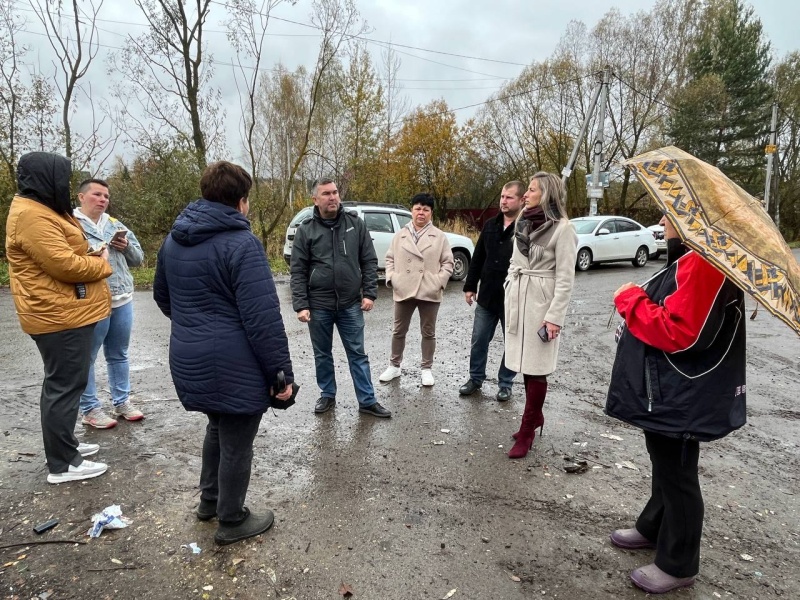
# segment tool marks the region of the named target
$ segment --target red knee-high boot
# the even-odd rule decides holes
[[[542,410],[547,391],[547,381],[545,377],[525,376],[526,402],[520,429],[513,437],[517,440],[508,454],[509,458],[515,459],[525,457],[532,446],[535,436],[535,429],[540,427],[540,435],[544,424],[544,418]]]

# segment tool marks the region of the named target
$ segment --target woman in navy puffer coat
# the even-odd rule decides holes
[[[170,370],[179,398],[186,410],[204,412],[208,417],[200,481],[201,499],[196,515],[203,521],[218,516],[220,524],[214,539],[219,544],[231,543],[266,531],[273,523],[272,511],[257,516],[244,506],[253,456],[252,445],[279,371],[283,371],[288,384],[293,380],[290,355],[275,285],[262,245],[252,233],[246,217],[251,178],[241,167],[225,161],[207,166],[200,183],[203,198],[189,205],[178,217],[159,251],[154,286],[154,298],[162,312],[172,320],[169,354]],[[276,397],[286,399],[291,395],[291,386]]]

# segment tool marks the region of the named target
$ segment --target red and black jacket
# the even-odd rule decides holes
[[[746,418],[746,345],[743,292],[695,252],[688,252],[654,277],[644,288],[634,287],[618,295],[614,302],[625,321],[625,328],[619,340],[605,411],[609,415],[646,430],[669,436],[706,441],[717,439],[744,425]]]

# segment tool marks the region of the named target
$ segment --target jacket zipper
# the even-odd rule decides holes
[[[336,261],[335,252],[334,252],[332,268],[332,272],[333,288],[336,300],[336,305],[335,307],[338,312],[339,306],[339,297],[338,290],[336,286],[335,277],[335,263]],[[332,248],[336,249],[335,248],[337,244],[336,227],[331,228],[332,240]]]
[[[645,378],[646,388],[648,399],[648,412],[652,412],[653,398],[652,385],[649,365],[649,361],[645,358]]]

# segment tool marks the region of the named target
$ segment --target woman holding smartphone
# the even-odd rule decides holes
[[[100,179],[89,179],[80,184],[78,194],[80,206],[74,210],[74,215],[83,228],[93,248],[107,247],[113,272],[108,282],[112,298],[112,310],[110,316],[97,324],[94,331],[88,384],[80,399],[80,408],[83,424],[100,429],[107,429],[117,425],[117,418],[123,418],[129,421],[137,421],[144,418],[143,413],[133,406],[129,398],[130,390],[128,351],[133,319],[133,278],[129,268],[139,266],[143,260],[143,251],[135,235],[118,220],[107,214],[109,202],[109,188],[107,183]],[[105,412],[97,395],[94,362],[102,346],[107,365],[109,387],[113,408],[112,416]]]
[[[542,410],[547,391],[547,376],[555,370],[559,347],[560,335],[572,291],[577,250],[577,235],[565,212],[566,189],[558,175],[539,171],[532,178],[523,199],[526,204],[516,223],[514,247],[505,286],[505,363],[508,369],[524,374],[526,401],[520,429],[512,436],[517,440],[508,455],[512,459],[525,457],[533,444],[536,428],[543,428],[544,418]]]

